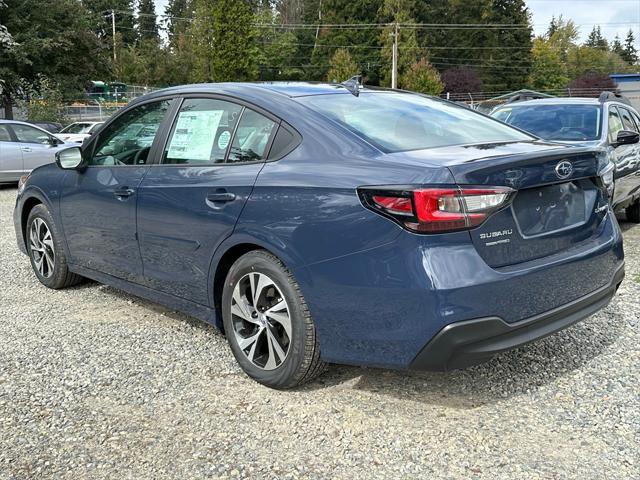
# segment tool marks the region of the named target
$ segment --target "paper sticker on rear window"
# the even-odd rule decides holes
[[[215,136],[224,110],[216,110],[214,111],[196,111],[180,112],[176,124],[175,130],[168,149],[168,158],[175,159],[186,159],[194,161],[209,161],[214,144]]]

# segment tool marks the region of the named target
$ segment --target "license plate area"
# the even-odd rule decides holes
[[[528,189],[519,191],[512,205],[515,220],[521,235],[525,238],[534,238],[580,227],[588,221],[597,198],[597,189],[593,182],[588,180],[576,180],[574,181],[561,183]]]

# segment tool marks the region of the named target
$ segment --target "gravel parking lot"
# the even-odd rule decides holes
[[[40,285],[16,245],[11,217],[16,188],[1,188],[0,201],[0,479],[229,478],[521,478],[640,479],[640,227],[624,223],[628,276],[613,303],[598,315],[538,343],[504,354],[487,364],[449,374],[412,373],[334,366],[315,383],[295,391],[272,391],[248,379],[236,365],[225,340],[215,329],[174,311],[92,282],[64,291],[51,291]]]

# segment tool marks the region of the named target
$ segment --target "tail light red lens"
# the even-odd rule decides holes
[[[512,201],[515,191],[507,187],[455,187],[438,188],[366,187],[358,189],[361,200],[366,207],[395,221],[407,229],[419,233],[442,233],[469,229],[479,226],[494,212],[503,208]]]

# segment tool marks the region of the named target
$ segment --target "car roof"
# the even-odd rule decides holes
[[[348,90],[339,84],[331,83],[307,82],[229,82],[225,83],[210,83],[182,85],[158,90],[133,100],[131,104],[161,96],[197,93],[222,94],[242,97],[246,95],[256,97],[268,95],[275,93],[291,98],[305,96],[329,94],[350,94]],[[360,92],[372,91],[373,89],[361,86]]]
[[[601,105],[601,102],[597,99],[593,98],[571,97],[565,97],[563,98],[553,98],[537,99],[508,103],[498,106],[497,109],[505,107],[532,105]],[[606,102],[609,103],[617,103],[615,102]]]
[[[15,120],[0,119],[0,124],[18,124],[33,127],[43,131],[51,135],[51,133],[46,131],[41,127],[39,125],[28,122],[23,121]]]

